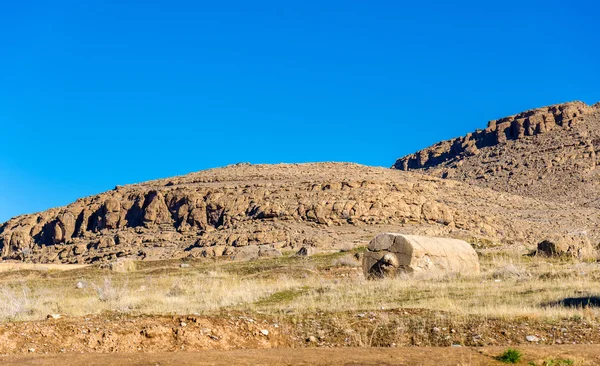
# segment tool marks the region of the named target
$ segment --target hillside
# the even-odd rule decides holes
[[[253,165],[243,164],[193,173],[183,176],[118,187],[102,194],[80,199],[68,206],[14,218],[0,226],[0,243],[2,258],[42,263],[90,263],[111,261],[121,256],[144,260],[165,258],[230,256],[247,245],[263,245],[283,251],[306,247],[329,248],[347,248],[368,242],[376,232],[387,230],[463,238],[475,243],[495,243],[521,249],[531,247],[551,233],[586,232],[594,238],[598,216],[596,210],[522,197],[410,172],[341,163],[316,163],[308,164]]]
[[[400,170],[417,171],[438,177],[448,178],[495,190],[534,198],[586,207],[600,208],[600,196],[597,191],[600,180],[600,159],[598,155],[600,148],[600,103],[590,106],[580,102],[572,102],[532,110],[489,122],[488,127],[455,139],[447,140],[397,160],[393,167]]]

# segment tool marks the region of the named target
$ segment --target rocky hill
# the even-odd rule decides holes
[[[566,203],[584,207],[600,207],[600,195],[597,188],[600,183],[600,160],[597,155],[600,150],[600,103],[590,106],[580,102],[572,102],[532,110],[489,122],[488,127],[455,139],[444,141],[397,160],[393,167],[400,170],[416,171],[443,178],[449,178],[496,190],[550,201]]]
[[[260,245],[266,255],[302,247],[333,248],[349,248],[358,244],[365,244],[378,232],[386,230],[417,234],[442,235],[466,239],[474,243],[492,243],[519,248],[531,247],[551,233],[577,233],[586,232],[594,238],[598,216],[596,210],[527,198],[415,173],[343,163],[317,163],[309,164],[254,165],[242,164],[193,173],[183,176],[118,187],[111,191],[78,200],[68,206],[14,218],[0,226],[0,244],[2,259],[47,263],[86,263],[105,262],[124,257],[144,260],[187,257],[233,256],[245,247]]]

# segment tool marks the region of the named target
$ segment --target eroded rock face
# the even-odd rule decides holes
[[[2,258],[44,263],[78,263],[113,262],[120,258],[132,258],[146,260],[187,257],[233,256],[246,246],[267,246],[264,255],[277,255],[281,252],[294,252],[301,248],[343,248],[366,243],[366,239],[382,231],[402,230],[407,233],[461,238],[484,242],[533,247],[551,232],[561,232],[574,227],[588,228],[590,240],[596,240],[597,211],[590,209],[574,209],[570,206],[533,200],[469,186],[462,183],[407,172],[342,163],[238,165],[122,187],[98,195],[80,199],[68,206],[30,215],[17,216],[0,226],[0,243]]]
[[[600,183],[600,161],[598,153],[600,149],[600,104],[589,106],[581,102],[572,102],[531,110],[512,116],[488,122],[488,127],[455,139],[443,141],[416,153],[398,159],[394,165],[395,169],[419,171],[433,176],[457,180],[498,191],[551,201],[600,208],[600,198],[597,187]]]
[[[486,129],[477,131],[455,139],[444,141],[397,160],[393,167],[401,170],[420,169],[435,166],[450,160],[454,160],[463,156],[479,155],[479,149],[505,143],[510,140],[515,140],[548,132],[557,129],[569,129],[576,123],[583,121],[584,116],[595,112],[596,108],[581,102],[573,102],[531,110],[497,120],[490,121]]]

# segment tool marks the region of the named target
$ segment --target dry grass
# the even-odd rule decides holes
[[[450,312],[458,316],[476,315],[493,318],[531,317],[536,318],[597,318],[600,314],[597,307],[582,308],[547,305],[565,298],[596,295],[600,266],[595,263],[580,263],[532,258],[500,253],[482,256],[482,274],[470,277],[452,276],[424,279],[406,278],[371,281],[364,280],[357,261],[350,255],[345,253],[301,258],[294,257],[243,263],[209,262],[192,262],[190,268],[180,268],[177,261],[148,264],[141,263],[137,272],[121,274],[95,268],[89,268],[66,272],[50,271],[37,272],[27,271],[3,273],[0,277],[0,321],[39,319],[49,314],[57,313],[75,316],[110,311],[138,314],[174,314],[209,313],[230,309],[268,312],[306,314],[315,312],[362,311],[402,308],[423,308]],[[77,282],[84,284],[84,288],[77,288]]]

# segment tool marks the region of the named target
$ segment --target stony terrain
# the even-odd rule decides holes
[[[487,320],[475,317],[464,323],[454,323],[445,312],[416,309],[409,309],[402,311],[380,311],[376,312],[335,314],[319,313],[309,317],[296,319],[296,325],[287,317],[278,317],[244,313],[223,313],[212,316],[125,316],[117,314],[30,322],[0,324],[0,355],[14,354],[83,353],[165,352],[215,350],[288,348],[391,347],[421,346],[426,347],[448,347],[454,344],[464,347],[485,346],[508,346],[580,344],[592,347],[600,342],[600,336],[596,323],[580,322],[569,320],[548,322],[526,319],[519,325],[500,319]],[[526,341],[527,334],[536,336],[535,342]]]
[[[506,194],[461,183],[408,172],[343,163],[317,163],[309,164],[252,165],[242,164],[128,186],[118,186],[113,190],[98,195],[80,199],[68,206],[14,218],[0,226],[0,244],[2,259],[44,263],[89,263],[113,261],[118,258],[131,258],[144,260],[187,257],[228,256],[243,258],[255,256],[277,256],[281,251],[296,250],[302,247],[333,248],[349,248],[360,244],[365,245],[377,232],[388,230],[430,235],[446,235],[467,240],[472,243],[512,245],[522,250],[533,247],[551,233],[577,235],[585,232],[595,242],[598,216],[594,209],[574,208],[569,205]]]
[[[551,201],[567,203],[575,206],[600,208],[600,196],[597,191],[600,180],[600,111],[600,102],[590,107],[581,101],[535,109],[489,122],[488,127],[455,139],[444,141],[397,160],[393,167],[400,170],[420,171],[434,176],[452,179],[504,192]]]

